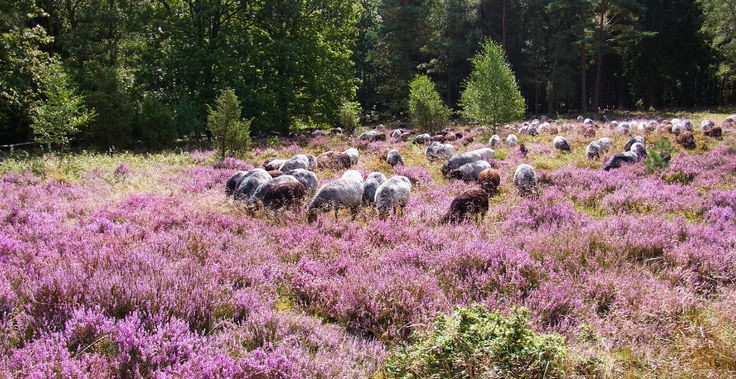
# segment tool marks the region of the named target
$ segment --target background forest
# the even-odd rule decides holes
[[[298,128],[337,125],[341,106],[353,100],[361,104],[363,123],[406,120],[410,82],[418,73],[430,76],[447,105],[457,112],[463,82],[471,72],[470,59],[481,49],[484,39],[490,38],[505,50],[530,114],[590,113],[608,109],[637,110],[722,106],[735,103],[733,67],[736,63],[736,32],[728,26],[736,23],[736,0],[280,0],[244,1],[222,0],[35,0],[0,0],[0,141],[5,144],[33,140],[32,124],[44,114],[41,102],[63,105],[75,116],[79,131],[74,144],[101,149],[129,147],[138,142],[149,148],[169,147],[180,137],[202,137],[207,129],[207,110],[221,90],[232,87],[242,105],[243,119],[252,120],[251,130],[285,134]]]

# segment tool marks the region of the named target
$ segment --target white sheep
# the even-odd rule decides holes
[[[350,157],[350,161],[352,166],[356,165],[358,162],[359,157],[359,153],[357,149],[353,148],[350,148],[345,151],[342,153],[347,155]]]
[[[589,160],[593,160],[599,158],[602,151],[602,149],[599,141],[597,140],[598,141],[593,141],[587,145],[586,149],[586,153]]]
[[[454,147],[449,144],[443,144],[438,141],[433,141],[425,150],[425,155],[428,161],[432,162],[433,161],[441,160],[450,158],[454,151]]]
[[[370,130],[361,134],[358,138],[359,140],[370,141],[374,141],[377,135],[377,132],[374,130]]]
[[[582,122],[586,125],[592,126],[594,125],[594,121],[592,119],[588,118],[587,118]]]
[[[498,135],[494,135],[490,137],[489,142],[490,147],[493,148],[500,144],[500,138]]]
[[[284,172],[296,169],[309,169],[310,163],[309,158],[304,154],[297,154],[284,162],[277,170]]]
[[[520,196],[526,197],[524,196],[536,197],[538,192],[537,185],[537,176],[532,166],[528,164],[522,164],[517,167],[513,178],[513,182],[519,192]]]
[[[605,152],[609,151],[612,147],[612,143],[608,137],[603,137],[597,140],[597,141],[599,145],[600,149],[601,152]]]
[[[402,131],[399,129],[395,129],[391,134],[391,138],[394,139],[400,139],[402,136]]]
[[[318,179],[315,173],[311,171],[303,169],[297,169],[284,172],[284,175],[290,175],[297,179],[305,188],[307,196],[311,198],[316,192],[318,184]]]
[[[556,149],[567,152],[571,151],[571,146],[567,140],[563,137],[558,135],[554,137],[553,141],[553,145]]]
[[[701,129],[705,132],[707,132],[711,130],[715,125],[713,121],[706,119],[702,121],[701,122]]]
[[[399,216],[403,213],[403,209],[409,201],[411,189],[411,183],[407,177],[398,175],[392,177],[377,188],[375,196],[375,201],[378,211],[380,220],[386,220],[392,211],[395,215]]]
[[[468,182],[473,182],[477,181],[478,176],[483,170],[491,168],[491,166],[488,162],[483,160],[467,163],[451,171],[449,175],[451,179],[459,179]]]
[[[363,184],[362,175],[357,171],[353,170],[349,170],[344,173],[340,179],[322,186],[307,207],[307,220],[310,224],[315,221],[319,213],[334,210],[336,220],[340,209],[347,208],[351,209],[352,219],[354,221],[362,203]]]
[[[625,145],[623,151],[630,151],[632,146],[636,143],[640,143],[640,144],[644,145],[645,141],[645,139],[641,136],[636,136],[630,138]]]
[[[362,203],[365,206],[371,205],[375,203],[375,195],[376,191],[380,185],[387,181],[386,177],[383,173],[379,172],[374,172],[369,174],[363,184],[363,188]]]
[[[393,167],[397,165],[403,165],[403,159],[401,155],[398,150],[394,149],[391,149],[387,154],[386,161]]]
[[[584,122],[585,119],[584,118],[582,115],[579,115],[576,119],[577,122],[582,122],[580,123]]]
[[[507,145],[512,146],[518,145],[517,144],[518,142],[518,138],[513,134],[509,134],[506,139],[505,142]]]
[[[416,136],[413,142],[416,144],[422,144],[422,145],[430,142],[431,138],[430,134],[424,133]]]
[[[273,179],[269,173],[265,169],[256,168],[243,177],[234,193],[234,198],[237,200],[246,200],[250,198],[261,185],[271,181]]]
[[[481,160],[488,160],[493,159],[494,155],[494,151],[489,148],[482,148],[480,149],[466,152],[462,153],[456,154],[449,158],[446,163],[442,166],[441,170],[442,174],[446,176],[453,170],[458,168],[464,164]]]

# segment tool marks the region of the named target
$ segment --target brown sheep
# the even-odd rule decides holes
[[[446,142],[445,141],[445,135],[441,134],[438,134],[431,137],[431,141],[436,141],[442,143]]]
[[[347,154],[334,152],[335,151],[329,151],[321,154],[317,157],[317,165],[318,169],[328,169],[339,170],[351,168],[352,164],[350,157]]]
[[[587,128],[582,132],[583,136],[587,138],[591,138],[595,137],[596,133],[594,128]]]
[[[374,141],[386,141],[386,134],[384,133],[377,133],[374,139]]]
[[[520,144],[518,150],[523,157],[526,157],[528,153],[528,150],[524,144]]]
[[[709,137],[718,138],[722,136],[722,127],[718,126],[715,126],[710,129],[709,130],[704,132],[704,135]]]
[[[284,174],[282,171],[278,170],[269,170],[271,171],[267,171],[269,175],[273,178],[275,178],[283,175]]]
[[[484,190],[478,189],[471,189],[460,194],[453,200],[450,206],[450,210],[446,213],[442,219],[442,223],[449,223],[454,224],[462,222],[472,216],[475,219],[479,214],[480,216],[479,222],[484,219],[485,215],[489,208],[488,194]]]
[[[306,189],[304,185],[298,182],[282,182],[271,186],[264,192],[263,202],[264,206],[272,210],[277,210],[284,207],[290,207],[300,205],[304,199],[306,194]]]
[[[686,149],[695,149],[696,146],[694,137],[691,131],[684,131],[679,134],[677,138],[677,142]]]
[[[479,175],[477,181],[481,188],[485,191],[490,195],[494,194],[500,184],[500,174],[496,169],[490,168],[482,171]]]

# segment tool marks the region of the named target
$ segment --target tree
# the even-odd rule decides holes
[[[222,158],[224,159],[228,151],[239,150],[243,149],[248,144],[250,137],[250,128],[251,120],[245,121],[241,118],[242,109],[234,90],[230,88],[222,90],[216,100],[216,108],[213,109],[208,106],[208,120],[207,125],[221,153]]]
[[[32,127],[36,141],[42,144],[58,145],[63,156],[65,147],[69,144],[74,135],[80,131],[79,127],[84,125],[94,117],[94,111],[88,111],[82,103],[83,98],[75,95],[68,82],[68,76],[59,62],[55,60],[48,68],[48,72],[40,78],[40,89],[43,99],[37,101],[31,110]]]
[[[736,29],[732,26],[736,25],[736,0],[698,0],[703,8],[705,21],[702,30],[712,37],[711,46],[721,53],[723,57],[719,69],[719,73],[721,77],[730,83],[736,82]]]
[[[417,75],[413,81],[409,84],[410,91],[409,100],[409,110],[413,120],[418,130],[422,132],[435,133],[443,129],[451,112],[449,108],[444,104],[435,88],[434,83],[425,75]]]
[[[488,39],[479,53],[472,59],[473,71],[470,76],[465,82],[465,88],[461,95],[460,103],[463,108],[462,115],[469,119],[493,126],[497,123],[512,121],[522,117],[526,108],[525,102],[519,91],[514,75],[506,60],[503,49],[494,42]]]

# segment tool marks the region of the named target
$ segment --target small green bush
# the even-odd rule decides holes
[[[360,122],[360,118],[361,108],[359,102],[344,102],[340,109],[340,123],[345,132],[349,134],[353,133]]]
[[[417,75],[413,81],[409,84],[410,88],[409,110],[417,130],[422,133],[434,133],[438,132],[444,128],[451,113],[450,109],[444,104],[435,88],[434,84],[426,75]]]
[[[251,120],[245,121],[241,118],[241,114],[242,110],[238,99],[233,89],[227,88],[222,90],[216,101],[216,106],[214,110],[208,106],[208,113],[207,124],[217,145],[223,159],[224,159],[228,151],[240,151],[246,148],[250,140],[250,128]]]
[[[528,310],[524,308],[513,308],[509,317],[501,316],[498,311],[491,313],[482,305],[473,305],[471,309],[459,308],[450,316],[440,316],[433,331],[418,336],[414,345],[401,347],[387,360],[387,376],[394,378],[478,378],[482,377],[497,378],[560,378],[564,376],[563,364],[566,356],[564,337],[553,334],[535,334],[527,324]]]
[[[142,142],[150,147],[157,148],[161,148],[173,145],[178,136],[177,129],[174,119],[174,111],[167,105],[162,103],[151,97],[147,97],[143,102],[137,125]]]
[[[655,145],[658,151],[654,150],[650,151],[645,161],[645,165],[649,173],[665,169],[669,167],[671,157],[671,153],[675,150],[671,143],[664,137],[661,137],[660,140],[656,141]]]

